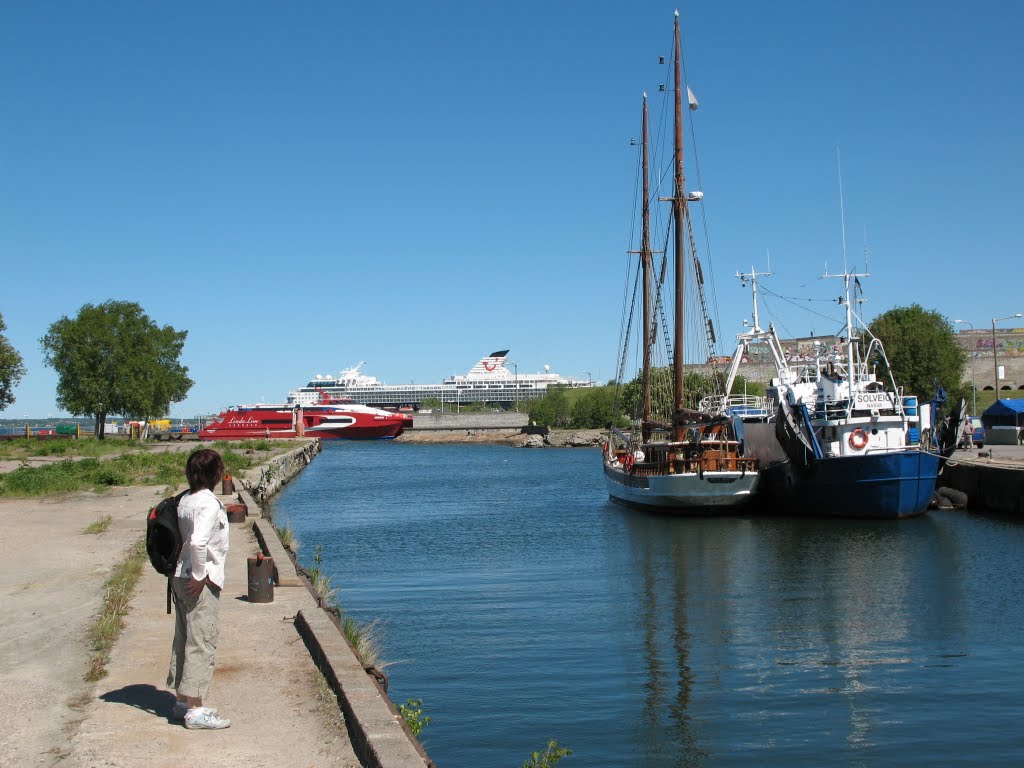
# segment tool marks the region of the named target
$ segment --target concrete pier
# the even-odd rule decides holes
[[[968,494],[968,509],[1004,514],[1024,515],[1024,446],[999,445],[993,446],[986,445],[982,450],[958,450],[946,463],[938,484],[950,487]]]
[[[268,479],[267,465],[235,481],[238,493],[221,500],[246,506],[246,517],[231,524],[226,586],[221,595],[221,634],[213,682],[205,702],[233,722],[229,729],[213,732],[190,731],[170,719],[175,696],[165,686],[174,618],[166,613],[166,580],[145,563],[122,633],[112,649],[106,676],[94,684],[83,681],[91,654],[86,630],[102,605],[104,580],[145,532],[145,512],[162,497],[163,487],[118,488],[104,494],[85,492],[38,499],[0,499],[0,553],[0,744],[0,766],[178,766],[194,764],[207,768],[340,766],[344,768],[424,768],[432,765],[381,687],[366,671],[329,616],[318,605],[253,496],[241,485]],[[278,578],[272,603],[249,603],[247,592],[247,559],[261,551],[274,557]],[[286,482],[315,455],[314,441],[306,441],[274,462],[269,482]],[[104,534],[83,534],[85,526],[108,514],[113,521]]]

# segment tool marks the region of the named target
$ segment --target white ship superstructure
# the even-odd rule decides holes
[[[457,407],[462,404],[482,402],[508,404],[543,397],[549,386],[555,385],[575,388],[594,386],[598,383],[588,379],[567,378],[548,371],[546,365],[543,373],[527,373],[507,369],[508,350],[499,350],[481,359],[464,375],[454,375],[437,384],[405,384],[389,385],[361,372],[363,362],[342,371],[336,376],[318,375],[305,386],[289,392],[288,403],[319,403],[322,392],[334,398],[349,399],[356,403],[378,406],[417,407],[425,400],[432,399]]]

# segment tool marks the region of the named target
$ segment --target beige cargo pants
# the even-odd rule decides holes
[[[167,681],[167,685],[181,696],[206,699],[213,673],[219,636],[219,605],[220,589],[207,585],[197,599],[190,597],[184,589],[190,578],[171,578],[173,600],[175,607],[175,629]]]

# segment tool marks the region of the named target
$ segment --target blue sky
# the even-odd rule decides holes
[[[641,93],[666,79],[657,57],[670,53],[673,2],[314,2],[98,2],[4,3],[0,10],[0,311],[29,371],[3,417],[56,415],[54,372],[44,366],[38,342],[51,323],[91,302],[137,300],[155,322],[189,331],[183,358],[196,385],[171,414],[186,417],[242,402],[279,401],[312,376],[366,361],[365,371],[387,382],[432,382],[467,369],[488,352],[508,347],[521,372],[542,370],[605,379],[613,375],[629,232]],[[1020,264],[1024,110],[1022,99],[1024,2],[754,2],[681,3],[687,79],[702,104],[694,116],[724,348],[749,311],[749,297],[731,275],[753,265],[776,273],[764,286],[781,295],[821,299],[838,294],[839,282],[818,280],[825,265],[842,266],[836,155],[841,148],[849,263],[862,267],[865,235],[870,248],[867,317],[915,302],[984,329],[992,318],[1024,310],[1017,281],[997,277]],[[768,295],[769,307],[783,336],[833,332],[842,314],[833,304],[804,301],[831,321]]]

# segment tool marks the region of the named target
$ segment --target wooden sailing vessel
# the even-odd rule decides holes
[[[604,474],[611,499],[624,504],[682,514],[703,514],[729,511],[749,501],[758,481],[758,461],[743,454],[743,444],[732,417],[700,411],[695,404],[710,393],[685,386],[695,380],[685,372],[687,276],[695,283],[690,288],[704,314],[703,325],[694,325],[697,333],[704,332],[711,347],[715,343],[713,326],[707,316],[701,266],[697,257],[688,206],[702,198],[701,192],[686,192],[684,183],[681,54],[678,11],[674,28],[674,111],[673,192],[665,201],[671,202],[672,260],[670,285],[666,287],[655,268],[650,236],[649,138],[647,96],[643,102],[642,141],[643,188],[641,242],[639,252],[642,293],[640,396],[637,413],[628,414],[630,428],[611,428],[603,453]],[[660,370],[653,359],[654,343],[671,327],[671,363]],[[671,378],[671,397],[659,404],[653,396],[656,380]],[[662,288],[671,289],[673,311],[671,324],[662,318],[664,308],[660,299]],[[629,335],[628,331],[618,380],[623,382]],[[723,377],[712,372],[703,382],[721,382]],[[687,89],[692,109],[697,104]],[[700,363],[715,359],[709,353]]]

